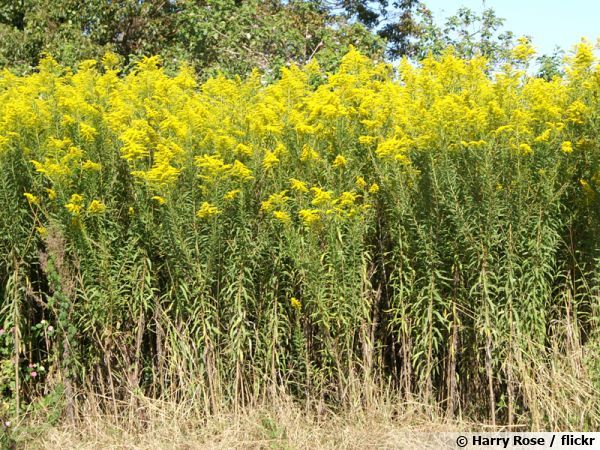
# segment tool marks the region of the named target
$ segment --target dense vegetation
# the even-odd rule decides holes
[[[128,71],[141,56],[160,55],[166,69],[174,69],[182,62],[188,62],[202,79],[220,72],[230,75],[247,75],[256,67],[276,77],[281,67],[294,63],[303,65],[315,57],[326,71],[335,70],[350,44],[372,58],[380,58],[385,54],[393,60],[406,55],[419,60],[430,52],[438,55],[447,45],[453,45],[460,56],[470,57],[480,52],[493,62],[504,59],[513,39],[512,33],[501,30],[503,22],[490,7],[479,14],[463,7],[441,27],[423,3],[417,0],[186,0],[43,0],[0,0],[0,66],[23,73],[32,72],[44,54],[50,54],[61,64],[74,67],[83,60],[101,57],[107,51],[116,52],[124,62],[124,70]]]
[[[404,59],[398,73],[351,48],[336,73],[325,73],[316,62],[283,70],[279,80],[265,85],[257,71],[245,79],[219,76],[198,84],[189,67],[167,76],[157,57],[142,59],[131,73],[121,77],[118,56],[108,53],[100,62],[84,61],[75,72],[46,57],[36,73],[20,77],[4,70],[0,75],[0,413],[5,421],[40,403],[55,402],[68,417],[76,417],[80,401],[93,391],[108,399],[104,407],[117,411],[115,401],[143,396],[194,402],[208,412],[287,394],[310,405],[366,405],[382,394],[437,406],[451,416],[540,427],[593,429],[599,426],[598,368],[600,154],[598,150],[600,72],[590,45],[582,41],[570,57],[564,76],[549,80],[528,76],[525,69],[534,52],[525,38],[511,51],[511,63],[492,73],[485,58],[459,59],[450,49],[415,66]]]

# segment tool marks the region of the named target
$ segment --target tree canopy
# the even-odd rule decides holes
[[[404,55],[418,60],[430,52],[437,53],[449,45],[454,46],[458,55],[468,58],[481,53],[494,63],[504,60],[514,40],[512,33],[502,31],[503,21],[491,8],[479,14],[463,7],[441,27],[421,0],[72,0],[0,0],[0,67],[9,67],[19,72],[27,72],[35,67],[43,54],[50,54],[62,64],[73,66],[85,59],[98,58],[110,50],[122,57],[126,67],[144,55],[160,55],[167,67],[176,67],[185,61],[205,77],[221,71],[228,75],[245,75],[256,67],[269,74],[277,74],[280,67],[294,63],[303,64],[315,57],[326,70],[333,70],[351,45],[371,58],[396,60]],[[558,60],[555,56],[540,60],[545,77],[552,73]]]

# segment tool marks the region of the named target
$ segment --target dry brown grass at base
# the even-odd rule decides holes
[[[202,418],[190,407],[144,399],[138,410],[145,411],[145,420],[130,410],[126,416],[83,414],[75,423],[50,426],[41,423],[28,425],[28,431],[18,436],[19,448],[54,449],[274,449],[340,449],[385,448],[439,448],[439,443],[435,444],[426,438],[423,432],[447,432],[478,428],[472,424],[446,420],[422,404],[377,405],[367,410],[348,411],[340,414],[311,412],[284,398],[269,405],[228,414],[224,413]]]
[[[279,392],[269,401],[256,400],[254,405],[234,412],[224,411],[207,416],[202,403],[162,401],[131,393],[129,402],[116,402],[88,392],[77,404],[78,416],[74,424],[64,420],[57,426],[48,425],[43,414],[30,418],[28,423],[16,424],[14,438],[18,443],[18,448],[55,449],[336,449],[388,448],[393,449],[438,449],[443,447],[426,434],[459,431],[584,431],[596,431],[600,420],[600,411],[597,407],[600,394],[591,382],[590,373],[580,361],[592,348],[560,352],[555,347],[548,357],[552,364],[544,364],[526,353],[513,362],[513,373],[519,374],[519,389],[528,408],[526,413],[516,417],[513,427],[494,427],[489,424],[457,419],[449,420],[442,408],[434,408],[422,402],[407,403],[386,390],[368,389],[373,393],[367,407],[357,400],[354,407],[349,406],[336,413],[322,403],[301,403]],[[464,416],[473,417],[467,410]]]

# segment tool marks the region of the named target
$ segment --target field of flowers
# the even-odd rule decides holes
[[[403,60],[398,71],[349,51],[337,73],[325,73],[315,64],[284,69],[279,80],[266,85],[258,72],[243,80],[218,77],[199,84],[185,66],[176,74],[166,74],[156,57],[143,59],[131,74],[121,75],[118,58],[108,53],[101,62],[86,61],[74,72],[46,57],[35,74],[23,76],[0,72],[0,414],[10,419],[42,398],[58,399],[68,417],[77,416],[81,399],[91,391],[107,398],[106,409],[134,395],[194,402],[206,411],[251,404],[286,393],[303,402],[342,409],[345,405],[367,405],[381,395],[431,405],[448,415],[498,423],[560,428],[597,428],[600,424],[600,267],[600,73],[590,44],[580,42],[566,62],[565,75],[548,81],[526,74],[533,50],[524,39],[513,51],[513,62],[492,70],[481,57],[464,62],[448,51],[440,58],[428,58],[415,65]]]

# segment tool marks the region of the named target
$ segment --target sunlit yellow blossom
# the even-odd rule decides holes
[[[359,144],[368,145],[374,144],[377,140],[377,138],[373,136],[363,135],[362,135],[358,137]]]
[[[381,158],[394,158],[399,161],[403,161],[408,159],[406,155],[410,142],[410,140],[404,139],[387,139],[378,145],[376,152],[377,156]]]
[[[164,197],[160,196],[154,196],[150,198],[155,201],[159,204],[162,205],[166,204],[166,199]]]
[[[506,133],[512,131],[514,127],[511,125],[502,125],[492,132],[495,134],[497,134]]]
[[[582,39],[575,47],[574,51],[574,55],[568,59],[572,64],[572,70],[576,73],[580,73],[589,68],[593,63],[595,59],[594,54],[594,50],[591,44],[586,39]]]
[[[101,164],[87,160],[82,164],[82,168],[85,170],[94,171],[100,171],[102,167]]]
[[[203,202],[200,207],[196,214],[197,218],[208,218],[213,217],[221,213],[221,212],[217,207],[212,204],[208,202]]]
[[[315,127],[305,124],[301,123],[303,124],[297,124],[295,128],[295,129],[298,133],[311,134],[315,134],[317,131]]]
[[[109,51],[107,52],[106,52],[102,58],[102,63],[105,68],[110,70],[114,70],[120,63],[120,56],[115,53]]]
[[[296,191],[301,192],[308,192],[308,188],[306,184],[303,181],[293,178],[290,179],[291,188]]]
[[[73,215],[78,215],[81,211],[83,207],[81,204],[77,203],[70,202],[66,204],[65,203],[65,208]]]
[[[546,129],[538,136],[533,140],[536,142],[547,142],[550,138],[552,130],[550,129]]]
[[[312,205],[317,206],[321,206],[326,205],[332,201],[333,197],[333,192],[324,190],[318,187],[312,187],[311,190],[313,194],[313,199],[311,202]]]
[[[378,184],[374,183],[369,187],[369,188],[368,192],[372,194],[376,194],[380,189]]]
[[[520,62],[524,63],[530,60],[532,56],[536,53],[534,48],[533,48],[529,39],[525,37],[521,37],[518,39],[518,43],[512,50],[512,57],[516,60]]]
[[[332,165],[336,168],[342,168],[346,166],[347,164],[347,160],[343,155],[339,154],[338,154],[334,160]]]
[[[563,141],[561,145],[561,150],[566,154],[572,153],[573,151],[572,141]]]
[[[290,300],[290,304],[293,309],[300,310],[302,306],[301,302],[295,297],[292,297]]]
[[[61,122],[63,126],[68,126],[73,124],[77,122],[76,121],[71,115],[67,114],[64,114]]]
[[[202,171],[200,177],[208,181],[216,181],[227,175],[232,166],[231,164],[226,164],[220,156],[216,155],[203,154],[205,155],[195,157],[196,166]]]
[[[96,129],[95,128],[84,123],[80,123],[79,126],[79,131],[84,140],[89,142],[94,140],[98,133]]]
[[[42,237],[45,237],[47,234],[47,228],[43,226],[39,226],[41,227],[36,227],[36,230],[38,234]]]
[[[357,193],[351,192],[343,192],[338,198],[336,201],[337,205],[343,208],[348,208],[353,207],[358,197]]]
[[[291,217],[288,212],[278,210],[273,212],[274,217],[279,221],[282,223],[287,225],[287,224],[291,223]]]
[[[577,100],[571,104],[567,109],[566,114],[567,120],[575,124],[584,124],[586,117],[589,113],[589,107],[585,105],[582,101]]]
[[[267,151],[263,160],[262,164],[264,169],[268,171],[279,164],[279,160],[275,154],[276,153],[270,152],[272,151]]]
[[[120,136],[120,139],[123,143],[121,150],[122,157],[127,160],[132,162],[139,159],[146,158],[149,154],[150,150],[149,149],[155,137],[155,132],[146,120],[140,119],[132,120],[131,127],[126,129]]]
[[[55,190],[50,188],[46,188],[47,195],[50,200],[54,200],[57,198],[57,194]]]
[[[252,156],[253,152],[253,150],[251,146],[241,143],[239,143],[236,148],[236,152],[242,155],[248,156]]]
[[[271,212],[277,208],[284,206],[290,199],[287,195],[287,191],[285,190],[278,193],[271,194],[267,200],[261,203],[261,210],[267,212]]]
[[[528,155],[532,153],[533,153],[533,151],[531,147],[527,144],[523,143],[519,145],[519,149],[524,155]]]
[[[78,204],[82,203],[84,199],[83,195],[75,193],[76,194],[72,194],[69,201],[72,203],[74,203]]]
[[[27,191],[24,195],[30,204],[39,205],[39,199],[34,195],[28,192]]]
[[[365,180],[362,176],[357,176],[356,179],[355,184],[359,189],[363,189],[367,186],[367,182]]]
[[[304,209],[299,211],[299,215],[304,225],[308,226],[312,226],[318,224],[321,219],[320,211],[315,209]]]
[[[92,200],[89,205],[87,211],[91,214],[101,214],[105,212],[106,211],[106,207],[101,201],[97,200]]]
[[[224,195],[224,199],[230,201],[235,199],[241,192],[241,190],[239,189],[235,189],[230,191],[229,191]]]
[[[302,149],[301,154],[301,158],[300,156],[301,161],[317,161],[321,158],[317,151],[307,145],[305,145]]]
[[[70,213],[74,216],[78,215],[81,211],[83,207],[83,195],[79,194],[73,194],[69,200],[69,202],[65,206]]]
[[[236,178],[243,181],[248,181],[253,179],[252,171],[245,165],[241,161],[235,160],[230,169],[229,172],[233,178]]]
[[[289,154],[288,150],[284,144],[282,143],[278,143],[273,152],[279,158],[281,158]]]

